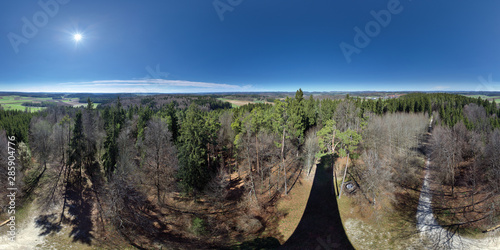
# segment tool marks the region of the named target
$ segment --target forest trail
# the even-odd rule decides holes
[[[496,236],[499,234],[492,232],[488,233],[486,238],[478,239],[467,238],[449,231],[439,225],[434,216],[432,206],[432,190],[430,190],[430,178],[431,174],[430,163],[430,156],[427,157],[425,169],[425,175],[419,199],[416,216],[417,222],[417,228],[421,238],[430,241],[432,248],[466,249],[500,249],[500,240]],[[432,128],[432,117],[428,128]]]
[[[281,248],[288,249],[354,249],[349,240],[345,232],[338,208],[336,197],[331,194],[331,184],[332,168],[327,168],[324,163],[319,163],[317,167],[310,195],[303,215],[297,227],[291,236],[284,244]]]
[[[16,223],[16,239],[13,243],[8,239],[7,230],[2,228],[1,232],[2,234],[0,237],[0,249],[16,250],[35,249],[39,249],[44,245],[45,241],[45,237],[40,235],[42,231],[41,232],[41,228],[36,225],[35,218],[32,214],[33,214],[31,210],[30,213],[31,217],[22,223],[18,225]]]

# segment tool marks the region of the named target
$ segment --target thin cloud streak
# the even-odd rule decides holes
[[[242,89],[243,87],[236,85],[203,82],[199,82],[180,80],[153,79],[145,79],[143,80],[104,80],[92,81],[76,82],[72,82],[60,83],[60,85],[81,86],[146,86],[159,85],[181,87],[187,87],[210,88],[221,88]]]
[[[32,86],[28,87],[12,89],[9,91],[32,92],[56,92],[79,93],[174,93],[229,92],[257,91],[253,85],[241,85],[202,82],[179,80],[153,79],[135,79],[131,80],[103,80],[72,82],[67,82],[51,84],[44,84],[36,87]]]

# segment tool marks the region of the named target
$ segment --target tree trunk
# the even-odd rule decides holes
[[[157,169],[156,178],[157,176],[156,180],[157,194],[158,205],[159,203],[160,205],[160,179],[159,177],[160,173],[159,169],[160,169],[159,163],[157,160]]]
[[[210,167],[210,143],[207,143],[207,165],[209,169]]]
[[[347,160],[345,169],[342,182],[341,187],[339,193],[339,199],[340,199],[342,192],[343,188],[346,175],[349,161],[349,152],[347,155]]]
[[[255,135],[256,149],[257,165],[257,172],[260,172],[259,154],[259,148],[257,134]]]
[[[254,179],[253,178],[252,165],[250,159],[250,152],[249,154],[250,147],[247,143],[247,161],[249,166],[249,170],[248,175],[250,176],[251,186],[251,192],[253,192],[254,197],[257,203],[258,203],[258,200],[256,195]]]
[[[255,185],[252,172],[250,171],[249,175],[250,175],[251,182],[252,186],[251,185],[252,189],[252,193],[253,192],[256,203],[258,204],[258,201],[256,193]]]
[[[331,143],[332,147],[331,151],[332,171],[332,194],[335,195],[336,195],[336,191],[337,185],[336,180],[336,176],[334,164],[334,154],[335,146],[334,141],[336,133],[335,129],[335,125],[333,125],[332,130],[333,130],[332,141]]]
[[[281,155],[282,161],[282,165],[284,173],[284,183],[285,195],[287,195],[287,180],[286,169],[284,159],[284,149],[285,137],[285,133],[286,131],[284,127],[283,131],[282,142]]]
[[[336,195],[336,182],[335,173],[334,164],[334,160],[333,153],[331,157],[332,165],[332,189],[331,191],[333,195]]]

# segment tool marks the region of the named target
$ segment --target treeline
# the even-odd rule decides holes
[[[232,108],[230,103],[219,100],[212,96],[188,95],[167,95],[161,94],[163,95],[145,96],[141,97],[125,98],[120,98],[120,102],[125,109],[143,107],[148,107],[156,112],[164,105],[170,105],[172,102],[176,109],[180,109],[185,110],[193,103],[197,104],[202,111],[206,111],[218,109]],[[109,106],[116,105],[116,97],[112,100],[108,101],[100,105],[104,107]],[[92,97],[91,99],[94,103],[95,100]]]
[[[123,99],[124,98],[132,98],[137,96],[137,94],[128,93],[112,94],[106,94],[98,93],[100,94],[90,93],[77,93],[73,94],[70,94],[66,95],[66,98],[78,98],[80,103],[87,103],[87,102],[89,98],[95,103],[101,103],[103,104],[111,102],[115,100],[119,97]]]
[[[494,127],[500,127],[500,110],[495,103],[485,99],[468,97],[460,95],[441,93],[423,94],[425,93],[411,93],[396,99],[390,99],[386,100],[378,99],[377,101],[371,100],[363,100],[362,103],[361,108],[379,114],[399,112],[413,113],[424,112],[430,114],[435,111],[439,113],[440,121],[449,126],[454,126],[457,122],[462,121],[468,129],[473,129],[473,124],[464,113],[464,107],[469,104],[473,103],[484,108],[486,113],[488,122]]]
[[[35,93],[17,92],[1,92],[3,96],[14,95],[15,95],[23,97],[43,98],[49,98],[58,99],[62,99],[62,96],[64,96],[64,94],[58,93]]]
[[[59,105],[55,102],[49,101],[43,101],[38,103],[32,102],[26,102],[22,103],[22,106],[31,107],[53,107]]]

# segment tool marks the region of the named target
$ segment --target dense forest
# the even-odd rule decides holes
[[[412,93],[393,99],[366,99],[347,96],[341,99],[305,97],[300,89],[293,98],[272,99],[273,104],[250,104],[235,108],[210,96],[119,97],[111,102],[87,97],[87,106],[80,108],[53,106],[37,113],[0,110],[0,144],[7,145],[7,136],[15,136],[18,158],[18,185],[24,202],[31,201],[36,193],[49,210],[58,207],[59,212],[48,230],[56,230],[61,223],[70,223],[78,229],[74,236],[76,240],[88,244],[99,234],[110,242],[126,239],[131,245],[153,247],[157,244],[189,244],[197,248],[228,246],[258,237],[277,237],[265,229],[278,213],[274,207],[278,199],[286,197],[296,179],[308,174],[320,158],[332,165],[335,184],[331,190],[340,197],[345,193],[343,182],[354,182],[361,194],[355,196],[359,204],[368,204],[381,213],[394,211],[410,219],[415,205],[407,202],[411,195],[408,190],[419,189],[423,154],[429,154],[438,173],[436,177],[443,193],[436,204],[436,213],[441,224],[464,228],[487,228],[500,222],[500,110],[495,103],[482,99],[442,93]],[[1,175],[7,177],[6,159],[0,159]],[[431,115],[435,124],[431,136],[426,138]],[[96,108],[92,105],[94,101],[103,102]],[[1,202],[3,214],[7,205]],[[344,158],[345,166],[338,164]]]

